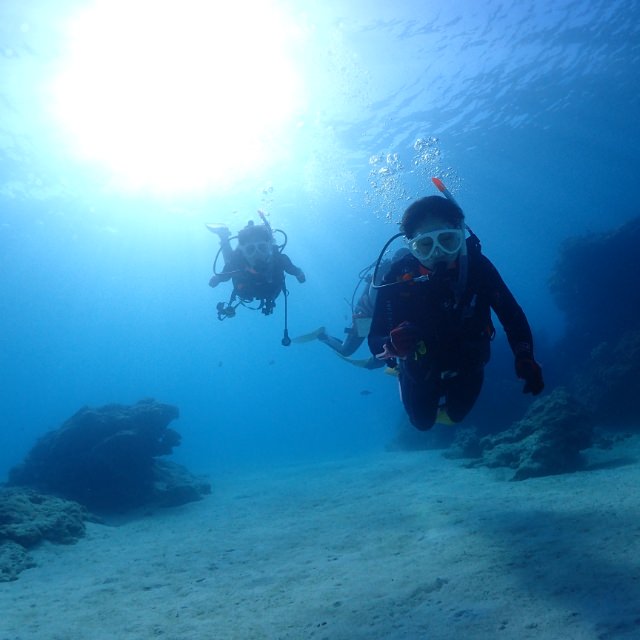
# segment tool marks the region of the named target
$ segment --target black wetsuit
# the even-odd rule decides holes
[[[490,357],[490,342],[494,333],[491,317],[492,308],[506,331],[509,343],[515,355],[533,357],[532,336],[526,317],[494,266],[481,252],[476,237],[467,239],[468,257],[467,279],[463,291],[456,295],[459,277],[458,266],[448,269],[444,266],[431,273],[410,255],[395,263],[383,280],[384,284],[398,283],[379,289],[368,341],[373,355],[382,353],[385,344],[389,344],[391,330],[406,321],[415,325],[419,336],[416,351],[398,362],[402,400],[412,424],[419,429],[429,429],[435,422],[439,406],[444,403],[448,415],[453,422],[460,422],[474,405],[483,383],[484,368]],[[412,279],[420,276],[428,276],[423,282]]]

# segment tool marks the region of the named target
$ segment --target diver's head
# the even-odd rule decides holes
[[[270,262],[273,256],[275,246],[271,231],[264,225],[255,225],[251,220],[247,226],[238,232],[238,248],[241,252],[251,267],[259,269],[265,268]]]
[[[427,268],[434,269],[437,264],[443,263],[449,267],[466,248],[465,235],[464,215],[461,209],[451,201],[441,196],[429,196],[416,201],[407,208],[400,223],[400,230],[406,237],[409,249],[414,256]]]

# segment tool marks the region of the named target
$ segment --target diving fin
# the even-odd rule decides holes
[[[372,358],[359,359],[355,359],[347,356],[344,356],[336,352],[339,357],[345,361],[357,367],[364,368],[370,368],[369,364]]]
[[[206,228],[212,232],[216,234],[221,238],[228,238],[230,234],[229,228],[225,224],[221,223],[205,223]]]
[[[292,343],[299,344],[310,342],[318,339],[320,335],[325,334],[325,327],[319,327],[319,328],[307,334],[296,337],[292,339]]]
[[[435,423],[450,426],[456,424],[449,416],[446,410],[446,407],[442,406],[438,408],[438,410]]]

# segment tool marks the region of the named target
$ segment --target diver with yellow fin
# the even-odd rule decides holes
[[[241,305],[254,310],[259,310],[265,315],[271,315],[276,305],[276,300],[282,291],[284,295],[285,319],[284,336],[281,343],[288,347],[291,341],[288,335],[288,308],[287,304],[288,292],[285,281],[285,274],[293,275],[301,283],[307,281],[304,272],[283,252],[288,240],[286,233],[278,228],[273,231],[263,211],[257,211],[263,224],[255,224],[252,220],[233,237],[225,224],[206,224],[206,227],[220,238],[220,247],[213,262],[213,275],[209,281],[209,285],[214,288],[224,282],[232,281],[233,289],[228,302],[217,303],[218,320],[235,317],[237,307]],[[217,265],[221,255],[224,262],[223,268],[220,272]],[[276,242],[275,234],[281,235],[281,243]],[[232,248],[231,241],[236,241],[236,247]],[[249,306],[254,302],[258,306]]]
[[[397,368],[402,401],[411,422],[418,429],[427,430],[437,422],[451,424],[461,422],[474,405],[482,387],[485,367],[490,358],[490,343],[495,333],[491,316],[492,310],[501,322],[514,355],[516,376],[526,381],[522,392],[537,395],[545,388],[541,368],[534,358],[532,334],[526,316],[494,266],[481,252],[480,242],[466,224],[463,212],[441,181],[434,177],[433,182],[444,195],[424,197],[411,204],[403,214],[399,232],[384,245],[375,269],[372,286],[378,291],[368,341],[371,353],[377,358]],[[393,263],[386,275],[379,279],[381,257],[392,242],[401,237],[405,238],[410,254]]]

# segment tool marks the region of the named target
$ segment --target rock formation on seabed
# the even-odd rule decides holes
[[[592,422],[586,409],[563,388],[557,388],[553,392],[534,401],[525,415],[510,428],[498,434],[477,438],[471,430],[462,430],[458,439],[446,455],[453,458],[475,458],[468,466],[508,467],[514,470],[513,480],[517,480],[576,471],[585,465],[581,452],[591,446],[593,437]]]
[[[65,544],[73,543],[85,534],[85,521],[91,518],[88,511],[77,503],[21,487],[0,488],[0,582],[15,580],[20,572],[35,565],[28,551],[43,541]]]
[[[9,472],[10,486],[24,486],[73,500],[93,511],[102,512],[121,512],[148,505],[171,506],[195,500],[210,492],[208,483],[192,475],[180,465],[157,459],[170,453],[181,442],[180,434],[167,425],[179,416],[177,407],[150,400],[144,400],[132,405],[111,404],[98,408],[83,407],[59,428],[44,435],[31,450],[24,461]]]
[[[10,470],[8,486],[0,487],[0,581],[14,580],[22,570],[35,565],[28,551],[43,541],[66,544],[74,542],[85,534],[85,521],[99,519],[91,513],[121,513],[137,508],[178,505],[199,499],[210,492],[209,484],[175,463],[157,458],[170,454],[181,441],[180,434],[167,425],[179,415],[176,407],[151,400],[144,400],[130,406],[113,404],[97,408],[84,407],[57,429],[40,438],[21,464]]]

